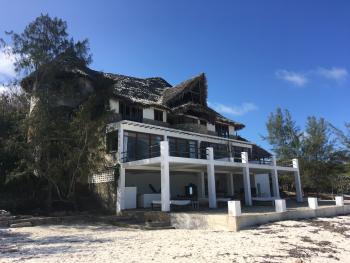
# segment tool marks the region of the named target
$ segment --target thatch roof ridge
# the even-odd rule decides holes
[[[162,103],[167,104],[170,100],[179,95],[185,90],[191,88],[193,83],[203,80],[203,85],[202,87],[204,94],[203,94],[206,99],[207,95],[207,82],[206,78],[205,73],[200,73],[200,74],[184,81],[178,84],[173,87],[170,87],[164,90],[163,98],[162,99]],[[205,103],[206,105],[206,101],[205,99]]]
[[[110,90],[110,95],[136,104],[158,107],[168,110],[175,113],[178,111],[186,112],[186,109],[197,112],[201,111],[212,119],[233,125],[238,129],[244,128],[243,124],[230,120],[208,107],[207,102],[207,81],[205,73],[201,73],[174,86],[174,87],[161,77],[155,77],[143,78],[103,72],[90,69],[82,60],[68,53],[63,53],[51,62],[37,72],[31,74],[22,80],[21,85],[27,92],[31,92],[34,85],[35,77],[37,73],[45,76],[46,74],[50,75],[50,69],[54,69],[54,75],[60,78],[65,75],[74,77],[79,76],[92,82],[92,86],[104,86]],[[191,103],[185,102],[181,103],[181,97],[187,91],[192,89],[199,97],[198,103],[195,102]]]

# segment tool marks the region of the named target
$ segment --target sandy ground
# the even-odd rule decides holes
[[[261,226],[255,229],[245,230],[237,233],[221,231],[182,230],[138,230],[102,225],[41,226],[28,228],[8,229],[0,229],[0,262],[33,262],[37,263],[66,262],[173,262],[350,262],[350,215],[334,218],[325,218],[301,221],[285,221]]]

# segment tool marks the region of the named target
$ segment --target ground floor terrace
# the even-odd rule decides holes
[[[206,147],[205,159],[201,159],[171,156],[169,152],[169,141],[161,141],[159,156],[135,161],[128,161],[121,163],[119,171],[116,208],[118,213],[125,210],[138,208],[160,210],[165,213],[187,205],[189,210],[200,211],[207,209],[215,209],[226,208],[228,200],[240,200],[245,207],[249,207],[255,204],[266,202],[272,204],[275,199],[280,199],[279,184],[278,176],[283,173],[294,177],[296,194],[295,201],[302,203],[303,199],[297,158],[292,160],[287,164],[278,166],[274,156],[268,165],[248,161],[248,152],[242,152],[240,158],[228,159],[216,159],[212,147]]]

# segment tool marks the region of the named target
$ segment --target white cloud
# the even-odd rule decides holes
[[[235,115],[236,116],[241,116],[251,111],[257,110],[258,108],[255,104],[247,102],[242,104],[238,106],[234,105],[235,106],[229,106],[219,103],[212,103],[208,102],[209,106],[210,106],[215,110],[223,114]]]
[[[12,54],[10,48],[6,47],[8,48],[4,48],[0,49],[0,82],[2,78],[3,80],[15,77],[16,73],[15,72],[13,63],[15,62],[15,55]]]
[[[344,68],[339,68],[335,67],[329,68],[330,69],[320,67],[316,72],[320,75],[326,78],[335,80],[339,82],[343,81],[347,78],[349,74],[347,70]]]
[[[0,94],[8,90],[7,89],[5,86],[4,86],[0,84]]]
[[[291,83],[297,86],[303,86],[308,82],[308,78],[305,75],[305,74],[295,72],[286,70],[277,70],[276,72],[276,76],[281,79]]]

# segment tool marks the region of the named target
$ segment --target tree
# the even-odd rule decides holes
[[[89,54],[89,43],[87,39],[75,42],[73,38],[69,37],[67,30],[67,23],[61,19],[56,17],[52,18],[47,14],[42,14],[38,17],[26,27],[22,33],[18,34],[11,31],[6,33],[12,38],[12,43],[8,44],[12,47],[8,51],[16,55],[15,68],[18,73],[22,72],[25,74],[29,74],[33,72],[37,72],[44,65],[50,62],[58,56],[68,50],[73,53],[87,64],[91,63],[91,54]],[[2,42],[6,44],[3,40]]]
[[[262,138],[268,141],[273,148],[274,153],[275,152],[278,159],[288,159],[295,158],[300,156],[300,140],[301,136],[300,129],[296,125],[289,111],[287,110],[282,111],[282,109],[278,108],[275,113],[271,113],[266,124],[268,135]]]
[[[26,134],[24,131],[24,123],[29,106],[28,99],[24,93],[17,93],[8,92],[0,94],[0,187],[4,185],[10,179],[10,175],[18,166],[21,156],[21,150],[22,143],[26,141]]]
[[[341,146],[340,151],[338,151],[340,156],[339,156],[338,160],[340,160],[339,171],[333,183],[340,193],[350,193],[350,122],[346,123],[345,124],[345,131],[343,131],[337,128],[332,125],[332,129],[337,137],[338,140]]]
[[[307,119],[306,127],[302,141],[302,165],[306,185],[316,189],[318,192],[323,190],[324,191],[328,190],[331,183],[331,177],[336,165],[334,158],[335,154],[334,141],[330,139],[330,131],[328,123],[322,118],[318,120],[313,116]]]
[[[39,178],[44,178],[47,183],[46,189],[41,189],[47,193],[47,207],[50,208],[53,196],[59,200],[75,203],[75,185],[81,174],[88,175],[86,167],[91,168],[98,155],[96,149],[91,150],[98,145],[96,132],[101,131],[103,116],[94,117],[90,116],[87,111],[95,112],[102,102],[95,98],[82,103],[79,109],[72,109],[68,112],[52,106],[54,101],[57,97],[57,88],[58,84],[54,73],[58,66],[53,63],[60,57],[73,57],[85,66],[92,61],[87,39],[75,42],[73,38],[68,35],[66,22],[56,17],[52,18],[47,14],[41,14],[20,33],[8,32],[11,38],[10,48],[6,49],[14,54],[16,59],[14,64],[16,72],[21,76],[29,74],[32,80],[31,89],[27,90],[31,98],[31,110],[27,119],[27,125],[29,138],[26,148],[23,169],[23,173],[29,172],[33,173]],[[73,79],[70,87],[77,86]],[[97,102],[92,104],[91,100]]]

